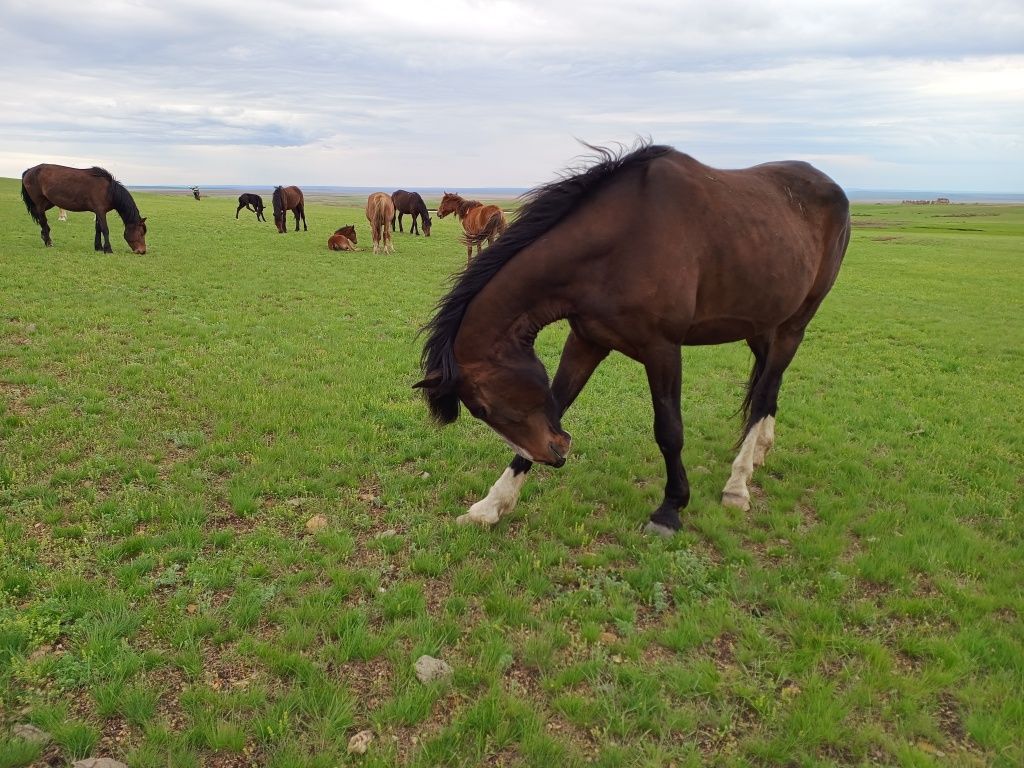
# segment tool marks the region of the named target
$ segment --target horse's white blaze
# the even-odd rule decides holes
[[[521,489],[526,479],[527,473],[523,472],[515,474],[511,468],[506,468],[502,475],[494,484],[485,498],[472,505],[467,513],[457,518],[457,523],[462,524],[474,523],[484,526],[489,526],[498,522],[500,517],[512,511],[517,503]]]
[[[760,429],[756,444],[753,461],[755,469],[764,463],[767,452],[772,448],[775,438],[775,416],[767,416],[758,422]]]
[[[753,473],[755,466],[755,456],[758,450],[758,444],[762,434],[762,428],[766,419],[762,418],[748,432],[732,465],[732,471],[723,491],[722,500],[723,505],[746,510],[750,508],[750,498],[747,484]],[[771,437],[774,438],[774,423],[771,425]]]

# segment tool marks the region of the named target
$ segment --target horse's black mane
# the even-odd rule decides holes
[[[566,217],[576,206],[610,177],[620,171],[645,164],[671,151],[670,147],[642,142],[629,153],[586,145],[597,154],[598,163],[576,172],[567,171],[558,179],[533,190],[520,197],[523,203],[516,219],[492,246],[488,247],[462,271],[453,276],[451,290],[436,305],[434,315],[420,331],[428,334],[421,358],[422,371],[429,377],[425,390],[429,406],[435,418],[442,423],[449,423],[458,417],[459,402],[454,390],[458,372],[454,356],[454,342],[467,308],[471,301],[508,261]]]
[[[282,186],[276,186],[273,192],[272,199],[272,205],[275,217],[276,218],[283,210],[283,199]]]
[[[112,176],[110,172],[103,168],[94,166],[89,169],[90,175],[106,179],[110,184],[110,192],[111,204],[121,217],[125,224],[137,224],[142,217],[134,200],[126,188]]]

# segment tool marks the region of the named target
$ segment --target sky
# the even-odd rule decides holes
[[[673,146],[715,167],[737,168],[777,159],[807,159],[847,188],[1024,193],[1024,0],[715,0],[571,0],[435,0],[426,3],[401,0],[73,0],[0,0],[0,176],[16,177],[37,162],[105,166],[128,185],[295,184],[381,187],[533,187],[581,161],[581,143],[631,145],[639,136]]]

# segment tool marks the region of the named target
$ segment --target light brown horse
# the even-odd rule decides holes
[[[135,253],[146,254],[146,219],[141,216],[132,196],[122,184],[116,181],[107,170],[97,167],[80,169],[50,164],[39,164],[22,173],[22,197],[30,216],[41,226],[41,236],[45,246],[52,246],[50,228],[44,212],[56,206],[67,211],[92,211],[96,214],[94,249],[112,253],[106,215],[111,210],[117,211],[125,225],[124,238]]]
[[[490,245],[508,226],[507,221],[501,209],[495,205],[486,205],[474,200],[467,200],[454,193],[445,192],[437,212],[438,219],[442,219],[452,212],[459,216],[465,233],[462,241],[467,245],[467,264],[472,254],[472,247],[476,245],[478,257],[484,240]]]
[[[369,195],[366,207],[366,215],[371,227],[374,253],[379,253],[382,249],[385,254],[393,252],[390,223],[395,214],[394,203],[388,194],[381,192],[376,192]]]
[[[286,233],[287,229],[286,217],[289,210],[294,211],[295,223],[295,232],[299,231],[299,221],[301,217],[304,232],[308,230],[304,210],[304,197],[302,191],[296,186],[283,187],[279,186],[274,189],[272,200],[275,224],[280,233]]]
[[[424,388],[431,412],[441,424],[456,420],[462,403],[514,447],[518,455],[486,496],[459,519],[490,526],[513,508],[532,462],[563,466],[572,441],[560,421],[601,361],[614,349],[644,364],[653,402],[655,437],[666,467],[664,498],[647,523],[648,532],[668,536],[681,527],[679,511],[689,503],[690,489],[682,461],[681,347],[745,341],[755,355],[743,407],[746,416],[741,445],[722,495],[724,505],[749,508],[748,482],[774,441],[778,396],[783,374],[798,349],[807,326],[836,279],[850,236],[849,202],[841,187],[805,162],[775,162],[740,170],[718,170],[664,146],[643,146],[621,157],[600,149],[601,159],[594,167],[534,190],[507,233],[464,269],[429,321],[422,361],[425,378],[415,386]],[[571,329],[552,385],[533,347],[541,327],[565,317]]]
[[[328,249],[334,251],[356,251],[357,236],[354,225],[347,225],[336,230],[334,234],[328,239]]]

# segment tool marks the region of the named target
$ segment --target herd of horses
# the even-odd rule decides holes
[[[419,387],[434,418],[443,425],[456,420],[462,406],[497,432],[515,451],[514,459],[485,496],[457,520],[490,527],[513,508],[533,462],[562,467],[572,441],[560,421],[601,362],[615,350],[645,366],[654,412],[654,437],[664,460],[666,481],[662,500],[645,525],[648,533],[669,537],[681,527],[680,511],[690,502],[690,487],[682,461],[681,348],[744,341],[754,355],[742,407],[744,418],[738,451],[722,494],[722,504],[746,510],[750,504],[749,482],[775,441],[775,421],[782,378],[803,339],[805,330],[836,280],[850,237],[850,205],[841,187],[805,162],[774,162],[738,170],[715,169],[669,147],[646,144],[620,154],[596,147],[596,163],[529,192],[511,225],[498,208],[445,193],[437,217],[455,213],[462,221],[468,261],[426,324]],[[111,252],[105,214],[115,209],[125,223],[125,239],[136,253],[145,253],[146,225],[128,191],[105,170],[39,165],[23,173],[22,197],[47,246],[52,245],[45,212],[52,207],[96,213],[96,248]],[[366,204],[375,250],[389,251],[396,213],[411,213],[429,237],[431,220],[419,194],[372,194]],[[562,318],[570,329],[552,382],[533,346],[541,328]],[[285,233],[288,210],[305,226],[303,195],[297,187],[276,187],[272,198],[277,231]],[[337,229],[328,244],[333,250],[355,249],[355,227]],[[262,219],[262,199],[248,194],[239,198],[239,210],[246,206]]]

